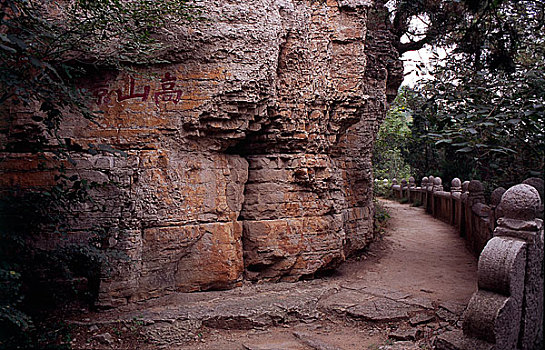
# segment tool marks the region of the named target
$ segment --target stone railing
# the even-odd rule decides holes
[[[414,179],[393,185],[392,189],[396,198],[407,198],[410,202],[420,201],[425,207],[426,211],[436,217],[457,227],[462,235],[466,236],[474,252],[480,252],[478,267],[478,289],[473,295],[463,315],[462,330],[456,330],[441,334],[435,341],[435,348],[441,350],[535,350],[543,348],[543,274],[544,235],[543,224],[543,180],[534,178],[512,187],[508,190],[501,188],[492,193],[490,204],[485,204],[482,184],[478,181],[462,182],[458,179],[453,179],[450,193],[443,191],[441,179],[430,177],[423,179],[421,187],[412,186]]]
[[[417,187],[414,178],[410,177],[408,181],[403,179],[400,184],[393,178],[392,192],[394,197],[398,199],[406,198],[411,203],[421,204],[429,214],[455,227],[465,239],[470,250],[477,256],[479,255],[486,244],[492,237],[497,224],[497,219],[502,215],[498,207],[500,200],[507,189],[500,187],[492,192],[488,205],[485,200],[483,184],[478,180],[466,181],[462,183],[460,179],[456,178],[451,181],[450,191],[444,191],[441,178],[430,176],[422,179],[421,186]],[[538,190],[543,197],[543,180],[536,178],[531,178],[524,181],[523,184],[529,184]],[[540,204],[537,214],[538,218],[543,218],[543,204]]]

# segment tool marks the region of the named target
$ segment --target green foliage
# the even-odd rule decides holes
[[[376,177],[404,177],[401,164],[409,164],[412,175],[418,180],[431,174],[446,179],[457,177],[464,179],[481,179],[488,190],[501,186],[508,187],[529,177],[543,175],[545,151],[545,39],[542,34],[545,24],[545,9],[542,2],[533,0],[517,1],[491,1],[487,0],[451,2],[446,1],[418,2],[399,0],[396,4],[392,21],[393,31],[399,35],[406,34],[414,41],[399,45],[400,51],[416,49],[424,44],[447,45],[451,53],[446,60],[436,62],[432,79],[414,90],[402,89],[392,107],[377,140],[374,163]],[[410,20],[425,14],[429,17],[429,24],[420,35],[410,33]],[[410,132],[403,131],[398,125],[406,121]],[[404,113],[411,117],[400,117]]]
[[[405,197],[404,197],[400,199],[399,198],[399,203],[402,204],[407,204],[409,201],[409,199]]]
[[[391,12],[385,19],[385,23],[398,40],[397,47],[399,53],[421,49],[424,45],[455,46],[456,52],[464,55],[464,65],[477,69],[499,69],[505,71],[514,71],[516,57],[519,52],[525,38],[529,26],[539,30],[543,27],[543,5],[541,0],[527,0],[523,1],[511,0],[433,0],[425,1],[403,0],[377,0],[377,4],[387,4]]]
[[[374,230],[375,234],[380,235],[384,234],[384,229],[391,217],[387,209],[377,200],[373,200],[374,206]]]
[[[522,1],[516,4],[506,1],[496,7],[497,17],[482,19],[492,28],[503,26],[524,35],[518,39],[515,53],[511,53],[508,68],[499,64],[484,66],[468,66],[466,55],[453,54],[442,65],[437,67],[432,80],[419,91],[422,97],[414,110],[414,119],[426,123],[426,132],[422,134],[428,144],[440,157],[440,174],[445,178],[459,177],[466,179],[479,179],[488,183],[490,187],[502,186],[507,187],[531,176],[542,176],[545,152],[545,73],[544,54],[545,40],[540,33],[543,23],[534,19],[543,17],[543,7],[537,7],[534,1]],[[492,60],[495,50],[491,49],[481,57]],[[503,35],[500,30],[489,35]],[[487,45],[493,45],[495,41],[490,40]]]
[[[378,180],[380,179],[375,179],[375,181],[373,189],[373,193],[374,197],[391,198],[393,194],[392,193],[392,188],[391,190],[392,182],[387,180],[388,179]]]
[[[375,178],[380,179],[387,179],[390,181],[395,178],[400,179],[407,178],[412,175],[410,167],[406,162],[404,158],[404,154],[408,153],[408,141],[411,137],[411,132],[410,128],[412,117],[410,110],[407,107],[407,95],[403,89],[399,94],[389,110],[383,123],[380,128],[374,147],[373,160],[373,169]]]
[[[88,305],[97,297],[99,280],[107,265],[107,252],[98,248],[98,243],[105,239],[102,232],[85,232],[88,239],[75,243],[68,240],[69,228],[62,207],[88,202],[88,193],[82,190],[80,185],[72,185],[80,180],[73,178],[70,186],[62,180],[51,191],[21,192],[15,191],[9,195],[4,195],[0,201],[0,276],[0,348],[39,348],[55,340],[56,332],[49,333],[52,325],[40,326],[39,320],[43,314],[53,311],[58,307],[68,307],[73,302]],[[59,242],[55,248],[41,247],[35,243],[44,241],[45,236]]]

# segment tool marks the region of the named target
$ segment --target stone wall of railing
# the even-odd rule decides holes
[[[543,330],[544,280],[543,179],[532,178],[507,190],[500,188],[493,191],[489,203],[485,203],[482,184],[475,180],[463,183],[457,178],[452,180],[450,192],[443,191],[441,179],[430,176],[423,179],[420,187],[416,186],[413,178],[398,184],[394,181],[392,188],[395,198],[406,198],[413,203],[417,201],[423,204],[427,212],[437,218],[455,226],[466,239],[473,252],[480,254],[478,266],[478,289],[473,295],[463,315],[462,331],[456,330],[441,334],[435,341],[435,350],[532,350],[543,349]]]

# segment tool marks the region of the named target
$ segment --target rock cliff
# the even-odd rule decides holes
[[[382,10],[369,0],[251,0],[245,1],[205,0],[205,20],[170,27],[161,40],[171,44],[161,55],[171,63],[135,67],[123,72],[100,70],[80,84],[93,95],[93,106],[103,111],[94,124],[75,115],[64,119],[60,135],[73,146],[110,145],[128,154],[125,158],[102,152],[76,152],[74,170],[86,179],[116,184],[95,189],[94,197],[100,205],[79,206],[71,211],[74,219],[70,226],[75,238],[98,226],[108,234],[107,248],[118,253],[111,261],[111,271],[101,279],[99,303],[110,307],[171,292],[230,288],[245,280],[291,281],[333,268],[351,254],[366,247],[373,238],[371,151],[375,135],[403,75],[392,37],[379,20]],[[31,187],[51,183],[51,173],[37,166],[30,154],[9,152],[4,146],[1,187]],[[24,117],[2,129],[14,130]],[[2,136],[7,142],[16,134],[10,131]]]

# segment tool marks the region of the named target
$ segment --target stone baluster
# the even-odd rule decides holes
[[[484,188],[481,182],[477,180],[473,180],[469,182],[468,189],[469,195],[468,193],[468,198],[470,207],[474,207],[472,206],[479,203],[485,203],[484,190]]]
[[[433,214],[433,203],[434,205],[433,198],[433,197],[434,177],[431,175],[429,176],[428,177],[428,183],[426,191],[427,191],[426,196],[427,194],[426,203],[426,211],[431,214]]]
[[[416,187],[415,178],[411,176],[410,178],[409,176],[409,180],[407,192],[408,198],[410,203],[413,203],[414,201],[415,196],[416,192],[415,193]]]
[[[498,226],[494,232],[494,237],[488,242],[479,259],[478,270],[478,289],[473,295],[463,316],[463,333],[466,338],[476,338],[484,342],[478,343],[465,339],[459,341],[458,349],[534,350],[541,349],[543,337],[543,221],[534,217],[541,204],[539,195],[533,187],[522,184],[513,187],[506,191],[501,200],[500,207],[505,216],[498,220]]]
[[[451,182],[451,216],[450,224],[454,226],[459,230],[461,221],[461,200],[462,186],[460,178],[454,178]]]
[[[487,244],[480,257],[478,267],[478,289],[473,295],[463,315],[463,335],[470,338],[476,338],[485,342],[482,347],[473,346],[474,350],[484,348],[489,350],[491,344],[495,345],[494,349],[513,350],[517,348],[518,336],[521,325],[526,256],[526,246],[524,242],[508,237],[494,237]]]
[[[543,179],[534,177],[533,178],[529,178],[523,181],[522,184],[527,184],[535,188],[538,192],[540,196],[541,201],[541,205],[538,211],[537,217],[543,219],[544,219],[544,205],[545,201],[544,199],[545,189],[544,191],[545,184]]]
[[[428,182],[427,189],[428,191],[432,191],[433,190],[434,182],[434,176],[430,175],[429,177],[428,175]]]
[[[527,249],[526,254],[527,258],[526,263],[524,286],[524,296],[522,308],[522,320],[520,337],[518,346],[522,350],[535,350],[543,348],[543,330],[544,292],[543,265],[544,249],[543,222],[542,218],[536,218],[543,204],[537,189],[524,183],[510,188],[503,196],[499,206],[503,215],[498,221],[498,226],[494,232],[494,236],[507,237],[525,242]]]
[[[480,254],[486,243],[492,236],[492,233],[489,229],[488,216],[490,208],[485,203],[484,188],[481,182],[477,180],[472,180],[469,184],[468,188],[469,192],[466,211],[469,224],[467,235],[467,239],[475,254]]]
[[[454,195],[459,197],[461,195],[462,191],[462,187],[461,180],[458,178],[454,178],[451,182],[451,193]]]
[[[392,180],[392,184],[391,189],[392,187],[393,196],[396,198],[400,198],[399,191],[400,189],[400,185],[398,185],[398,182],[396,178],[393,178]]]
[[[425,210],[427,207],[427,193],[428,177],[423,177],[421,181],[420,194],[420,200]]]
[[[443,191],[442,179],[440,177],[436,177],[434,178],[434,182],[433,191],[435,192],[439,191]]]
[[[441,217],[442,203],[442,199],[438,194],[438,192],[443,191],[442,180],[440,177],[436,177],[433,179],[432,198],[433,198],[432,205],[432,210],[431,212],[433,216],[439,218]]]
[[[500,187],[496,189],[491,193],[490,207],[489,216],[489,226],[491,231],[494,231],[496,224],[497,219],[503,216],[501,212],[501,208],[499,208],[499,204],[503,195],[506,191],[506,188]]]
[[[421,187],[422,189],[426,189],[427,187],[428,181],[428,177],[423,177],[421,181]]]
[[[468,193],[469,189],[469,185],[470,181],[464,181],[462,184],[462,193]]]
[[[461,208],[460,230],[460,234],[463,238],[467,236],[469,217],[468,219],[468,209],[469,185],[470,181],[464,181],[462,184],[462,192],[460,196]]]
[[[408,184],[406,179],[402,179],[401,182],[401,198],[408,197],[407,193],[408,188]]]

